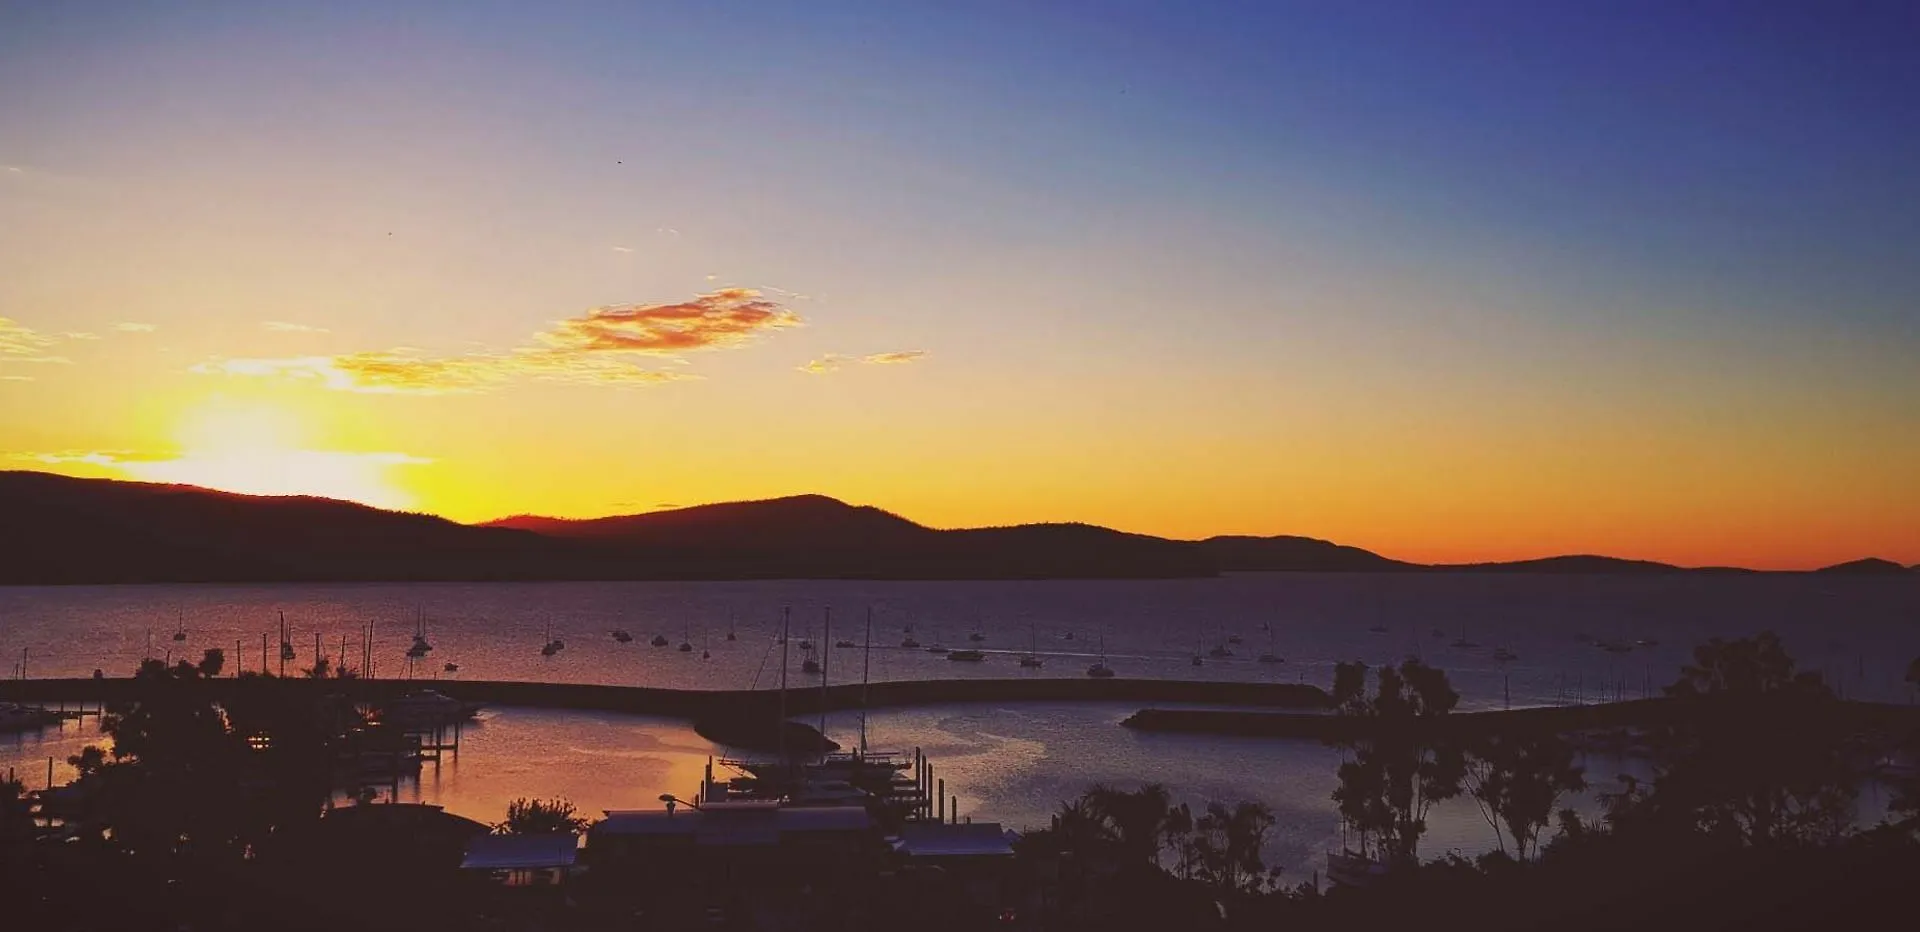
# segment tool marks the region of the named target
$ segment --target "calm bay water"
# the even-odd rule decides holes
[[[734,688],[777,683],[776,632],[781,607],[792,606],[795,633],[829,645],[821,624],[825,606],[834,606],[834,637],[861,639],[867,605],[875,609],[873,678],[1081,676],[1104,635],[1110,663],[1124,676],[1326,682],[1336,660],[1387,661],[1416,652],[1447,670],[1471,707],[1498,706],[1509,686],[1514,704],[1559,702],[1577,691],[1598,699],[1604,683],[1628,695],[1671,680],[1698,640],[1776,630],[1804,667],[1824,672],[1852,696],[1905,702],[1904,666],[1920,652],[1920,580],[1859,577],[1605,577],[1274,574],[1180,581],[915,583],[811,581],[699,583],[172,586],[0,589],[0,653],[16,663],[24,646],[31,676],[85,676],[96,668],[123,674],[142,657],[151,628],[155,653],[188,654],[241,641],[248,669],[260,665],[259,642],[284,610],[306,666],[318,631],[331,656],[346,633],[351,663],[359,664],[359,626],[376,622],[379,675],[403,675],[415,612],[424,612],[435,651],[417,674],[432,677],[447,660],[460,664],[459,677]],[[966,815],[1021,826],[1043,826],[1052,809],[1096,782],[1164,781],[1187,803],[1260,799],[1279,817],[1269,856],[1295,883],[1320,867],[1339,830],[1330,799],[1338,753],[1309,742],[1135,733],[1119,726],[1131,705],[983,704],[874,711],[867,722],[872,747],[927,751]],[[660,793],[691,794],[709,755],[724,753],[678,720],[530,709],[493,709],[467,734],[461,754],[402,786],[401,798],[434,802],[481,821],[497,821],[515,796],[565,796],[587,811],[655,806]],[[99,737],[89,724],[69,723],[57,731],[0,737],[0,768],[17,767],[37,786],[54,756],[57,782],[68,778],[64,757]],[[1470,800],[1437,806],[1424,851],[1476,853],[1492,847],[1492,834]],[[969,665],[897,646],[908,623],[924,643],[969,646],[968,633],[985,633],[988,661]],[[833,682],[858,681],[863,651],[826,649]],[[1631,762],[1589,759],[1590,778],[1598,784],[1637,767]],[[1243,636],[1232,659],[1189,662],[1232,632]],[[1049,662],[1042,671],[1022,670],[1013,661],[1032,639]],[[1582,642],[1594,638],[1660,643],[1617,655]],[[857,735],[857,716],[843,713],[828,728],[844,744]],[[657,632],[696,645],[690,655],[644,643]],[[1269,645],[1261,623],[1270,623],[1281,666],[1251,660]],[[552,659],[538,653],[549,626],[568,646]],[[1503,668],[1490,655],[1498,645],[1521,655]],[[632,631],[635,643],[618,645],[607,634],[616,627]],[[1462,633],[1479,647],[1452,648]],[[801,654],[789,656],[796,687]],[[738,640],[724,641],[731,614]]]
[[[1543,703],[1574,695],[1633,694],[1671,679],[1694,645],[1710,636],[1739,637],[1772,628],[1805,667],[1821,671],[1850,696],[1901,701],[1905,663],[1920,653],[1920,577],[1247,574],[1204,580],[987,582],[775,581],[656,583],[249,585],[0,588],[0,656],[11,670],[24,656],[31,676],[86,676],[96,669],[124,675],[148,652],[196,657],[207,647],[223,647],[249,669],[261,666],[261,642],[284,612],[300,657],[288,669],[311,665],[316,634],[324,652],[360,662],[360,630],[375,623],[377,675],[403,676],[416,613],[424,616],[434,651],[415,676],[724,688],[776,684],[779,658],[773,642],[783,607],[791,606],[795,639],[810,633],[827,655],[829,679],[858,682],[862,651],[830,648],[831,639],[861,639],[868,608],[875,617],[871,675],[876,680],[945,677],[1080,676],[1105,643],[1110,665],[1127,677],[1328,682],[1333,662],[1354,659],[1377,663],[1416,654],[1447,670],[1470,705]],[[984,648],[987,662],[970,664],[899,647],[908,624],[922,643]],[[1233,633],[1243,637],[1232,658],[1189,662]],[[1660,643],[1617,655],[1590,646],[1592,638]],[[1031,645],[1049,659],[1042,670],[1023,670],[1013,661]],[[690,654],[646,645],[655,634],[694,645]],[[551,659],[539,654],[548,629],[568,646]],[[1257,664],[1253,658],[1270,647],[1286,664]],[[619,645],[608,634],[615,628],[629,629],[636,641]],[[1491,658],[1497,646],[1520,657],[1504,666]],[[787,660],[795,676],[803,658],[796,647]],[[1478,647],[1452,647],[1462,636]]]

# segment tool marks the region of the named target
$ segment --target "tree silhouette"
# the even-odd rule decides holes
[[[1459,698],[1441,671],[1411,659],[1396,667],[1381,667],[1376,674],[1377,688],[1373,697],[1364,695],[1366,667],[1360,663],[1336,666],[1333,698],[1339,715],[1354,720],[1355,728],[1333,743],[1352,754],[1339,768],[1339,785],[1332,794],[1342,818],[1360,831],[1362,852],[1396,863],[1416,863],[1418,842],[1426,827],[1426,815],[1434,802],[1458,795],[1465,767],[1462,751],[1442,733],[1438,721],[1456,706]]]
[[[1473,744],[1466,758],[1465,774],[1469,792],[1493,828],[1501,851],[1507,850],[1501,829],[1514,841],[1514,857],[1524,861],[1537,854],[1539,833],[1550,823],[1560,797],[1586,788],[1583,768],[1575,764],[1572,746],[1555,734],[1516,736],[1491,735]]]
[[[1123,857],[1138,862],[1157,863],[1171,812],[1169,791],[1163,784],[1149,783],[1134,791],[1120,790],[1103,785],[1095,785],[1084,796],[1090,811],[1103,828],[1104,834],[1116,844]]]
[[[1795,672],[1795,663],[1772,632],[1730,641],[1713,639],[1695,649],[1694,661],[1666,691],[1669,696],[1689,702],[1676,722],[1651,734],[1657,768],[1651,783],[1630,783],[1617,801],[1614,821],[1629,825],[1650,825],[1667,832],[1693,832],[1747,846],[1830,842],[1848,831],[1860,775],[1849,765],[1845,731],[1834,726],[1836,698],[1816,674]]]
[[[1230,808],[1222,803],[1210,801],[1205,812],[1195,823],[1201,873],[1209,885],[1226,894],[1256,894],[1266,891],[1277,882],[1278,870],[1268,870],[1263,861],[1262,851],[1268,834],[1275,821],[1270,808],[1259,802],[1240,802]]]
[[[519,835],[578,833],[587,826],[588,820],[577,815],[575,807],[570,801],[563,799],[546,800],[519,798],[509,803],[505,820],[493,826],[495,833]]]

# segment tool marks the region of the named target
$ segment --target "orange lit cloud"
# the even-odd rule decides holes
[[[263,329],[270,332],[287,333],[324,334],[331,332],[325,328],[317,327],[296,323],[277,321],[267,321],[262,324]]]
[[[154,325],[145,323],[129,322],[122,322],[114,325],[115,331],[135,333],[154,332],[158,328]]]
[[[596,308],[582,316],[559,321],[554,328],[537,336],[542,343],[561,352],[629,352],[670,355],[688,351],[739,345],[766,331],[800,325],[800,316],[748,288],[725,288],[678,304],[620,305]]]
[[[741,346],[763,332],[800,325],[799,316],[749,289],[724,289],[678,304],[624,305],[596,308],[535,335],[534,344],[507,351],[433,357],[408,349],[363,352],[334,356],[226,359],[200,364],[191,371],[204,374],[313,379],[334,390],[382,393],[446,394],[484,391],[517,379],[583,384],[635,386],[694,379],[699,377],[671,370],[645,369],[622,359],[628,355],[675,356],[683,352]]]
[[[900,364],[912,362],[925,357],[928,353],[923,350],[908,350],[873,354],[862,357],[862,362],[870,364]]]

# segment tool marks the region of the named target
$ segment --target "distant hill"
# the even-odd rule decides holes
[[[1248,536],[1216,536],[1196,543],[1198,547],[1214,565],[1225,571],[1391,571],[1417,569],[1417,565],[1391,559],[1360,548],[1342,545],[1314,538],[1293,536],[1256,537]]]
[[[671,547],[710,552],[776,552],[808,548],[861,551],[920,541],[934,531],[872,506],[853,506],[823,495],[801,495],[776,499],[712,504],[640,514],[581,520],[520,516],[491,521],[482,526],[514,528],[556,537],[619,542],[638,546]]]
[[[1814,572],[1825,574],[1846,575],[1863,574],[1872,575],[1903,574],[1913,571],[1895,562],[1878,558],[1865,558],[1820,568]]]
[[[0,510],[6,531],[0,535],[0,583],[93,583],[215,580],[435,579],[517,577],[536,567],[566,564],[566,555],[548,539],[520,531],[469,527],[432,516],[390,512],[342,501],[309,497],[264,497],[230,494],[188,486],[80,479],[35,472],[0,472]]]
[[[1530,560],[1478,563],[1432,565],[1431,570],[1451,572],[1544,573],[1552,574],[1655,574],[1689,572],[1694,570],[1660,562],[1626,559],[1594,555],[1565,555]]]
[[[1397,561],[1366,550],[1307,537],[1224,536],[1183,542],[1074,522],[965,529],[932,529],[886,511],[813,494],[585,520],[517,516],[475,526],[322,498],[236,495],[196,487],[75,478],[35,472],[0,472],[0,584],[320,580],[582,580],[762,578],[887,578],[908,579],[1141,578],[1211,576],[1223,571],[1598,573],[1752,572],[1732,569],[1688,569],[1661,563],[1580,554],[1513,562],[1430,566]],[[1825,568],[1823,574],[1888,574],[1912,572],[1886,560],[1867,559]]]

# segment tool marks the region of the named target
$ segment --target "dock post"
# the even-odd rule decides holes
[[[940,779],[938,783],[937,812],[937,821],[944,822],[946,819],[946,796],[944,786],[944,779]],[[49,773],[51,773],[51,757],[49,760]]]
[[[952,797],[951,801],[950,812],[952,824],[959,824],[958,802],[957,794]]]
[[[54,764],[54,757],[49,755],[47,765],[47,789],[51,790],[53,786]]]

